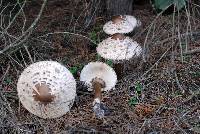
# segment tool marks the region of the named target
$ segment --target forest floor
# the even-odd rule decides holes
[[[31,35],[30,39],[27,43],[28,51],[23,47],[17,51],[9,55],[9,58],[1,59],[0,64],[0,106],[0,133],[53,133],[57,134],[72,133],[100,133],[105,134],[110,133],[125,134],[123,133],[144,134],[158,134],[162,133],[179,134],[186,133],[191,134],[196,133],[200,133],[200,53],[200,20],[197,16],[195,10],[190,9],[189,20],[185,10],[182,10],[179,15],[174,15],[157,16],[149,5],[135,5],[132,15],[136,16],[142,22],[142,26],[129,36],[141,44],[145,51],[145,55],[139,59],[139,63],[133,60],[125,62],[125,73],[123,79],[119,80],[114,90],[103,94],[103,103],[110,108],[109,114],[103,119],[95,119],[92,109],[93,94],[84,90],[81,86],[77,89],[78,97],[75,104],[68,113],[59,118],[53,119],[42,119],[31,114],[20,104],[17,96],[16,85],[19,76],[25,67],[33,62],[45,60],[55,60],[72,69],[75,67],[79,68],[74,72],[75,77],[79,80],[79,72],[83,66],[92,61],[100,60],[96,53],[95,47],[99,42],[108,37],[103,31],[102,27],[105,22],[109,20],[106,15],[98,15],[95,19],[95,23],[85,30],[84,21],[87,5],[84,1],[56,0],[49,0],[47,4],[36,28]],[[41,6],[41,2],[29,2],[25,9],[27,26],[30,25],[37,15]],[[20,23],[14,27],[11,33],[18,34],[17,27]],[[192,33],[192,37],[187,34],[187,32]]]

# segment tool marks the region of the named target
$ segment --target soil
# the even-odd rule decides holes
[[[142,26],[138,28],[132,33],[128,35],[140,44],[144,49],[144,56],[125,62],[124,77],[119,81],[113,90],[103,94],[103,102],[109,109],[107,115],[102,119],[95,118],[92,108],[92,104],[94,93],[86,91],[85,86],[81,84],[77,83],[77,98],[71,110],[62,117],[54,119],[42,119],[30,113],[21,105],[17,96],[16,84],[20,74],[27,65],[31,64],[31,60],[26,50],[22,47],[5,58],[1,58],[0,65],[0,106],[0,133],[49,133],[62,134],[97,133],[108,134],[112,133],[123,134],[150,134],[171,133],[178,134],[186,133],[191,134],[196,133],[200,133],[200,76],[200,53],[186,53],[192,50],[200,49],[200,39],[197,33],[192,37],[183,35],[180,42],[179,38],[172,38],[180,32],[181,34],[186,33],[188,29],[195,32],[200,30],[200,20],[196,16],[194,10],[190,9],[190,24],[184,10],[175,14],[175,20],[173,26],[173,15],[157,16],[149,4],[147,2],[145,6],[144,4],[135,5],[132,15],[136,16],[142,23]],[[26,43],[29,52],[34,62],[45,60],[54,60],[60,62],[68,68],[78,67],[77,71],[74,75],[78,82],[80,72],[83,66],[92,61],[103,60],[97,56],[95,48],[99,42],[108,37],[102,30],[102,26],[108,19],[106,14],[97,15],[95,19],[95,23],[85,30],[84,25],[84,21],[88,5],[87,1],[72,0],[49,0],[45,8],[37,26]],[[31,24],[36,17],[41,7],[42,1],[33,1],[27,3],[24,10],[26,17],[26,28]],[[10,33],[17,36],[21,27],[23,18],[18,17],[19,24],[13,26],[14,30],[10,30]],[[67,32],[65,33],[54,33],[56,32]]]

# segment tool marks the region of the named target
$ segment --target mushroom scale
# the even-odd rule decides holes
[[[93,80],[98,79],[102,79],[100,80],[104,81],[105,85],[102,89],[102,91],[108,91],[114,87],[117,81],[117,76],[115,72],[111,67],[104,63],[100,62],[91,62],[88,64],[82,69],[80,77],[80,81],[85,81],[86,83],[87,84],[91,86],[89,87],[92,87],[87,90],[91,91],[93,90],[92,86],[93,86],[92,84]]]
[[[107,34],[114,35],[112,34],[119,33],[129,33],[133,31],[133,30],[137,25],[137,21],[135,17],[134,16],[126,15],[120,15],[116,17],[115,15],[112,20],[107,22],[103,27],[103,31]]]
[[[113,36],[108,38],[104,40],[100,43],[98,44],[97,49],[97,53],[102,57],[106,59],[109,59],[115,61],[128,60],[135,56],[139,56],[141,54],[142,50],[141,46],[135,41],[134,41],[128,37],[126,37],[122,39],[117,38],[113,38],[114,34]]]
[[[69,111],[73,104],[76,94],[76,83],[74,78],[70,71],[59,63],[54,61],[41,61],[32,64],[25,69],[20,76],[18,80],[17,87],[18,95],[21,102],[24,107],[30,112],[42,118],[54,118],[59,117],[63,115],[67,112]]]

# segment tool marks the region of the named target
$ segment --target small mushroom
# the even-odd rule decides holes
[[[111,21],[108,21],[103,27],[104,32],[108,34],[112,35],[116,33],[122,33],[124,34],[132,32],[134,29],[136,27],[141,25],[141,22],[134,17],[135,16],[127,15],[116,15],[118,16],[113,16]]]
[[[53,61],[41,61],[32,64],[25,69],[20,76],[18,80],[17,87],[18,95],[20,100],[22,104],[29,112],[42,118],[54,118],[59,117],[63,115],[67,112],[69,111],[73,104],[76,94],[76,84],[75,80],[73,76],[68,69],[63,66],[57,62]]]
[[[135,41],[134,41],[130,38],[125,36],[122,34],[117,33],[99,43],[97,47],[97,53],[102,57],[105,59],[111,60],[115,63],[114,66],[116,72],[118,77],[118,79],[120,79],[122,78],[123,66],[124,66],[123,62],[124,60],[128,60],[134,57],[138,57],[142,53],[142,49],[140,45]]]
[[[85,66],[81,72],[80,77],[80,81],[84,81],[85,83],[89,85],[90,88],[87,89],[90,91],[94,90],[95,94],[94,97],[93,106],[94,111],[97,116],[98,117],[102,118],[104,115],[104,111],[100,106],[102,94],[101,95],[102,91],[108,91],[112,89],[115,85],[117,81],[117,76],[115,72],[111,67],[104,63],[100,62],[90,62],[89,64]]]

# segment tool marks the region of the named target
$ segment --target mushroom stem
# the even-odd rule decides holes
[[[117,79],[120,79],[118,80],[122,79],[123,75],[124,65],[123,63],[115,63],[114,66],[114,70],[115,70],[117,75]]]
[[[93,86],[94,88],[95,93],[94,98],[95,99],[99,98],[101,101],[101,92],[102,84],[98,82],[94,82]]]
[[[101,99],[102,95],[101,93],[101,89],[105,87],[105,85],[104,81],[103,81],[100,79],[97,78],[92,82],[95,93],[94,98],[93,104],[93,108],[95,115],[99,118],[103,118],[104,116],[104,111],[101,107]]]

